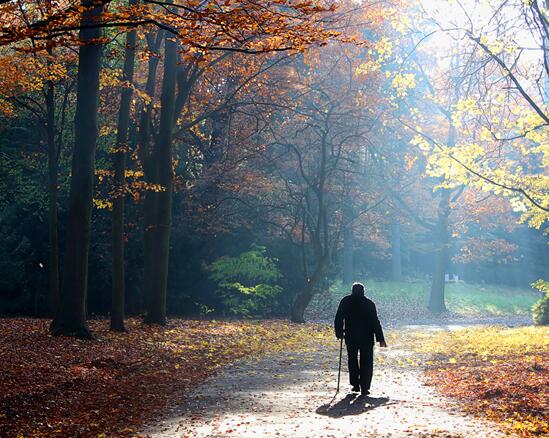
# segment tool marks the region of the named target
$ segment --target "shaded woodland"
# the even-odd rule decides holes
[[[6,24],[0,31],[0,168],[0,314],[51,316],[53,333],[91,336],[85,320],[92,315],[109,315],[112,329],[123,331],[125,315],[142,315],[147,323],[165,324],[167,315],[243,317],[287,317],[301,323],[313,296],[327,292],[335,284],[371,279],[398,282],[428,281],[430,285],[426,305],[434,315],[446,312],[445,288],[449,281],[524,287],[546,278],[549,260],[544,233],[548,210],[547,11],[541,2],[498,2],[467,8],[451,24],[440,10],[395,2],[192,2],[176,3],[149,0],[60,2],[2,1],[0,15]],[[473,21],[475,7],[483,12]]]

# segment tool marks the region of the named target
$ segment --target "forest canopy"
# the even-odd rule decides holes
[[[112,329],[124,331],[125,314],[142,315],[147,323],[165,324],[167,315],[262,317],[289,316],[293,322],[304,322],[313,304],[357,281],[423,285],[427,310],[436,316],[448,310],[446,289],[450,282],[529,289],[533,282],[540,291],[548,290],[547,221],[549,217],[549,24],[547,3],[535,0],[390,1],[170,0],[2,0],[0,10],[0,313],[51,316],[53,333],[91,337],[86,321],[90,315],[110,315]]]

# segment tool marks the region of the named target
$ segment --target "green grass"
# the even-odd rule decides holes
[[[496,316],[511,315],[529,315],[533,304],[539,299],[539,293],[530,289],[525,289],[504,287],[496,285],[480,285],[461,283],[447,285],[448,309],[453,312],[468,315],[492,315]]]
[[[512,288],[498,285],[480,284],[470,284],[461,282],[446,284],[446,304],[449,311],[456,314],[473,317],[486,316],[498,316],[529,315],[533,304],[539,299],[539,293],[527,288]],[[375,301],[379,309],[396,317],[405,316],[413,317],[424,314],[430,290],[430,282],[420,280],[409,282],[396,282],[373,280],[366,280],[366,294]],[[331,287],[329,292],[315,296],[309,310],[312,315],[319,317],[332,318],[338,303],[341,298],[349,293],[351,287],[337,283]]]

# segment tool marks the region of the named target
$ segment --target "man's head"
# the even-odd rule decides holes
[[[359,283],[357,282],[352,285],[352,295],[360,296],[364,296],[365,291],[364,286],[362,283]]]

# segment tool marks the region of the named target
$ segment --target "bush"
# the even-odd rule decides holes
[[[549,282],[540,280],[533,284],[533,286],[546,294],[541,298],[533,305],[532,310],[532,314],[533,320],[536,325],[549,325]]]
[[[282,292],[282,288],[275,284],[281,276],[276,263],[277,259],[266,257],[266,247],[252,245],[249,251],[243,253],[236,257],[223,256],[206,267],[209,274],[209,278],[217,284],[217,292],[223,305],[223,313],[238,316],[264,316],[270,314],[276,306],[277,296]]]

